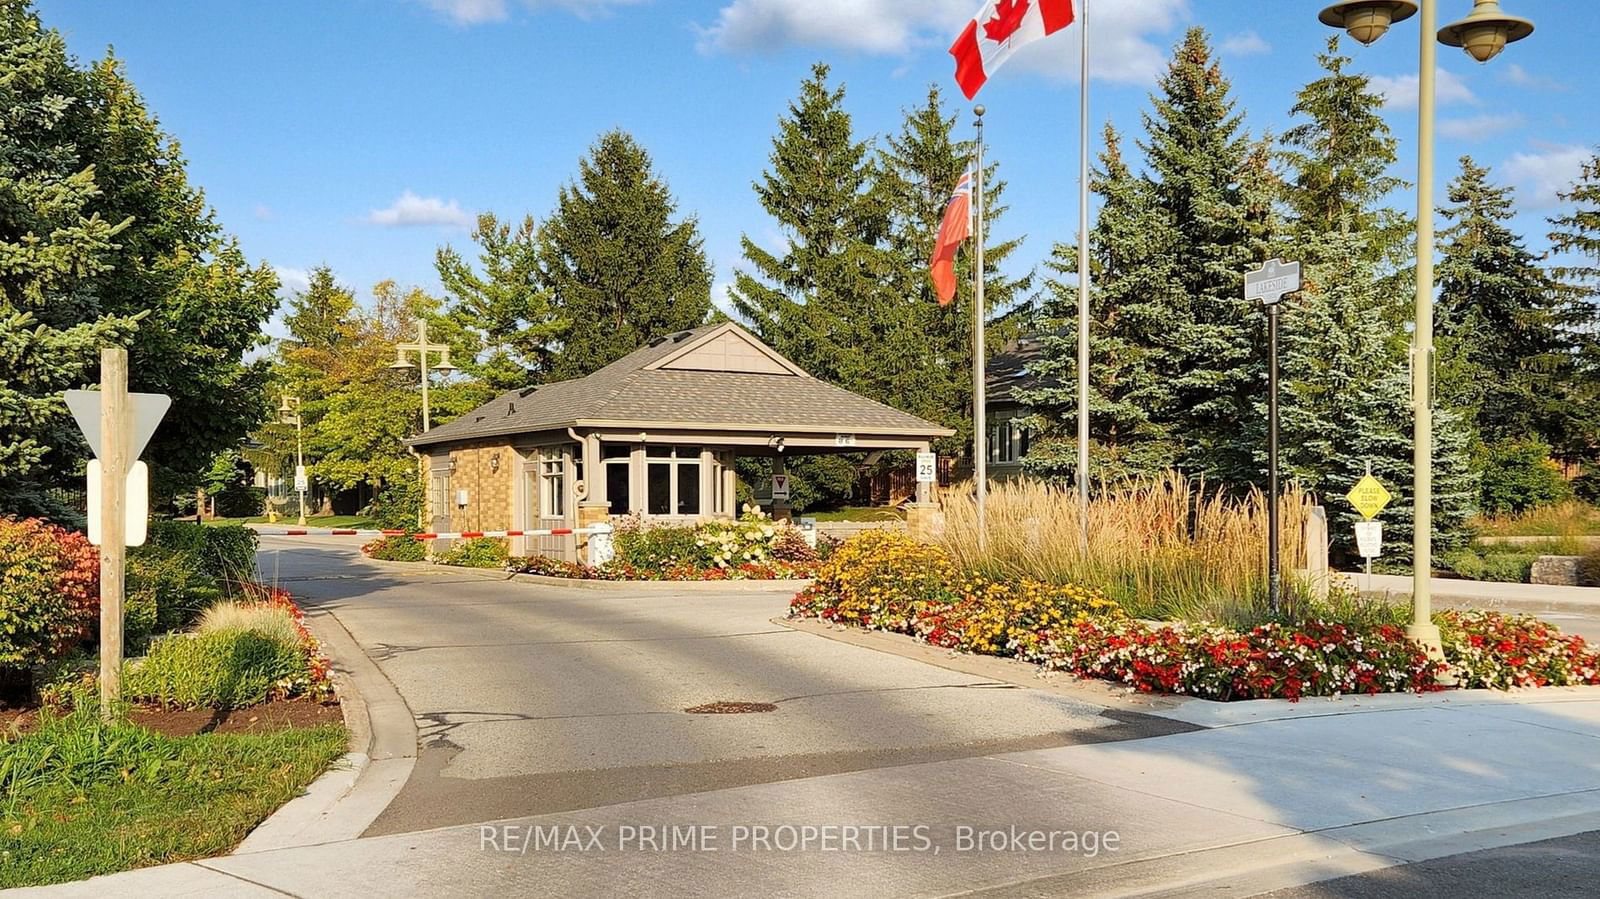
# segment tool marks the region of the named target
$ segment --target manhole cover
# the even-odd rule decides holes
[[[737,714],[771,712],[776,711],[777,706],[771,703],[740,701],[718,701],[684,709],[691,714]]]

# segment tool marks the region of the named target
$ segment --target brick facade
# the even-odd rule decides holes
[[[517,474],[521,460],[508,441],[473,441],[451,447],[446,454],[452,464],[447,498],[450,531],[484,531],[513,529],[513,514]],[[434,507],[437,498],[431,489],[428,493],[428,521],[431,527],[441,511]],[[439,467],[446,455],[436,450],[423,462],[429,470]],[[467,504],[461,505],[458,501],[461,490],[467,490]]]

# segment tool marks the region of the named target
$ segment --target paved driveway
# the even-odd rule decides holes
[[[789,593],[726,593],[703,591],[617,593],[503,582],[431,566],[380,565],[361,559],[349,541],[265,537],[260,567],[314,607],[331,611],[397,687],[416,717],[421,751],[410,782],[368,833],[392,833],[825,774],[1172,732],[1178,724],[1115,713],[1051,693],[991,681],[785,628],[772,620],[785,614]],[[684,709],[722,700],[772,703],[775,712],[732,715],[689,714]]]

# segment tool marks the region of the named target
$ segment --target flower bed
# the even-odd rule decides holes
[[[801,532],[790,523],[770,520],[759,511],[747,508],[739,520],[717,520],[689,526],[647,526],[634,517],[621,519],[614,534],[616,558],[598,567],[537,556],[511,559],[505,567],[512,572],[578,579],[618,581],[694,581],[804,579],[814,576],[819,564],[819,553],[806,542]]]
[[[507,563],[507,570],[513,572],[582,580],[627,581],[692,581],[804,579],[812,577],[817,567],[816,563],[750,562],[728,567],[697,567],[690,565],[675,565],[664,567],[640,567],[624,562],[614,562],[598,567],[540,556],[514,558]]]
[[[1002,582],[960,572],[942,550],[891,532],[874,532],[849,540],[819,569],[815,581],[792,600],[790,615],[910,635],[939,647],[1015,658],[1082,677],[1113,680],[1143,692],[1171,693],[1224,701],[1233,700],[1439,690],[1447,665],[1432,659],[1396,625],[1310,620],[1238,629],[1203,623],[1158,623],[1130,619],[1119,605],[1092,589],[1024,580]],[[1600,654],[1580,637],[1565,635],[1539,619],[1491,612],[1447,612],[1440,615],[1446,659],[1464,688],[1600,684]]]

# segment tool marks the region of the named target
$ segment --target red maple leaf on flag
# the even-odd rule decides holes
[[[1029,7],[1029,0],[1001,0],[997,5],[995,17],[984,24],[985,33],[991,41],[1001,44],[1018,31]]]

